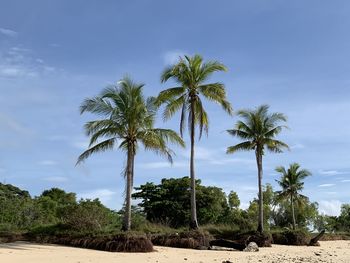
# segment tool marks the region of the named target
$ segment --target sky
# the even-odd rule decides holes
[[[272,112],[281,112],[287,115],[289,128],[278,137],[290,145],[291,150],[280,154],[265,154],[263,161],[264,173],[263,182],[272,184],[278,190],[275,180],[281,176],[274,171],[275,167],[296,162],[313,173],[306,179],[304,193],[319,204],[319,211],[333,216],[339,214],[341,203],[349,203],[350,171],[350,33],[350,1],[297,0],[293,1],[256,0],[188,1],[155,1],[36,0],[30,1],[0,0],[0,181],[27,189],[34,197],[50,187],[58,187],[78,194],[79,198],[100,198],[103,203],[113,209],[120,209],[123,203],[124,180],[121,174],[125,161],[125,155],[117,150],[94,155],[81,165],[75,166],[77,158],[89,145],[83,130],[84,123],[97,117],[90,115],[80,115],[79,106],[85,98],[95,96],[106,86],[114,84],[127,74],[137,82],[145,83],[144,92],[147,96],[155,96],[163,89],[171,87],[173,83],[160,84],[160,75],[164,67],[176,62],[180,55],[201,54],[205,60],[218,60],[228,67],[228,72],[214,74],[210,80],[224,82],[234,110],[256,107],[268,103]],[[239,117],[226,115],[217,104],[205,103],[210,121],[209,135],[196,142],[196,174],[203,184],[221,187],[228,194],[232,189],[239,194],[242,208],[246,208],[257,193],[257,173],[254,152],[244,152],[231,155],[225,155],[226,148],[239,142],[225,132],[233,126]],[[136,157],[135,186],[151,181],[157,183],[163,178],[189,176],[189,149],[174,148],[177,154],[172,166],[164,159],[150,152],[140,151]],[[155,126],[179,130],[179,116],[165,123],[159,117]],[[189,144],[187,132],[184,140]]]

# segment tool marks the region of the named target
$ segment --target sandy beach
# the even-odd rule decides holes
[[[321,243],[321,247],[303,247],[275,245],[270,248],[261,248],[259,252],[219,251],[210,251],[170,248],[166,247],[155,247],[156,252],[146,253],[115,253],[53,245],[44,245],[22,242],[0,244],[0,263],[42,263],[46,262],[57,263],[86,263],[90,262],[99,263],[107,263],[152,262],[159,263],[166,262],[173,263],[184,262],[195,263],[218,262],[220,263],[227,260],[234,262],[271,262],[279,263],[282,262],[334,262],[332,263],[350,262],[350,241],[326,241]]]

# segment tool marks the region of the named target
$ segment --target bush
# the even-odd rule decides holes
[[[99,200],[95,199],[96,200],[82,200],[77,204],[71,204],[65,208],[62,212],[62,220],[64,224],[68,226],[72,229],[76,231],[87,232],[100,232],[104,229],[108,227],[109,225],[117,222],[117,215],[112,213],[110,210],[102,205]]]
[[[276,232],[272,234],[274,244],[289,245],[303,246],[309,244],[311,238],[310,235],[307,231],[303,230],[286,230],[282,232]]]
[[[119,234],[114,236],[107,236],[85,237],[61,237],[53,236],[39,237],[37,236],[35,241],[38,242],[50,243],[83,248],[99,250],[113,252],[153,252],[153,245],[151,241],[144,235],[126,234]]]
[[[190,231],[171,234],[165,234],[151,235],[151,240],[154,245],[182,248],[188,248],[197,249],[203,247],[209,247],[209,242],[214,239],[211,235],[207,232],[197,230],[195,231]]]
[[[256,231],[252,231],[250,232],[242,233],[235,236],[234,236],[233,240],[239,243],[246,244],[247,246],[250,242],[254,242],[260,247],[271,247],[272,241],[272,237],[270,233],[266,232],[261,233]]]

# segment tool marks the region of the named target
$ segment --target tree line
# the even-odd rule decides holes
[[[51,235],[73,235],[77,233],[88,235],[95,233],[107,234],[118,232],[122,226],[125,207],[119,211],[113,211],[104,206],[98,199],[93,200],[85,199],[77,200],[75,193],[68,193],[63,190],[56,188],[43,191],[39,196],[33,197],[26,191],[12,185],[0,184],[0,233],[7,232],[29,231],[31,233]],[[132,230],[150,233],[157,233],[187,228],[191,220],[190,209],[190,177],[181,178],[163,178],[159,184],[149,182],[135,188],[135,192],[131,197],[139,201],[138,206],[131,206]],[[325,229],[330,232],[350,232],[350,204],[343,204],[340,216],[330,216],[319,214],[318,209],[318,204],[303,197],[297,204],[298,209],[293,213],[289,199],[280,199],[280,191],[274,191],[271,185],[267,184],[262,187],[263,191],[263,208],[265,216],[263,223],[266,230],[277,230],[285,228],[292,228],[293,216],[300,229],[310,228],[319,231]],[[206,230],[214,234],[225,229],[242,233],[251,231],[255,229],[259,210],[258,197],[250,201],[247,208],[241,208],[238,194],[232,190],[227,196],[220,187],[202,185],[200,180],[196,180],[198,220]]]

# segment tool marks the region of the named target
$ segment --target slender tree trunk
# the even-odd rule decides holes
[[[129,231],[131,227],[131,197],[133,181],[133,172],[134,154],[133,147],[129,144],[127,156],[126,178],[126,186],[125,207],[123,226],[122,229],[125,231]]]
[[[295,212],[294,205],[293,195],[291,195],[291,204],[292,212],[293,226],[293,230],[295,230],[296,226]]]
[[[262,162],[262,157],[261,150],[258,148],[257,147],[256,154],[256,158],[258,170],[258,180],[259,198],[259,204],[258,223],[258,227],[257,231],[261,233],[262,233],[264,229],[263,222],[263,199],[262,180],[263,173]]]
[[[194,153],[195,133],[195,119],[194,104],[195,103],[191,102],[191,143],[190,164],[190,168],[191,188],[191,217],[190,228],[193,229],[198,229],[197,213],[196,204],[196,189],[195,180],[194,159]]]

